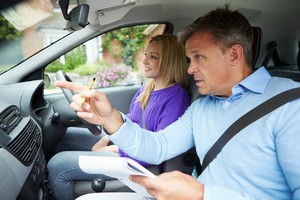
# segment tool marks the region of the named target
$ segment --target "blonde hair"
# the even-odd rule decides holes
[[[187,62],[187,59],[185,55],[185,49],[183,44],[178,42],[176,36],[172,35],[158,35],[151,38],[148,44],[154,41],[158,42],[159,54],[159,70],[163,78],[164,86],[167,86],[176,83],[180,84],[182,87],[186,88],[188,85]],[[149,99],[151,93],[155,85],[154,80],[152,80],[146,85],[145,89],[137,99],[137,102],[140,102],[142,109],[144,110],[146,106]]]

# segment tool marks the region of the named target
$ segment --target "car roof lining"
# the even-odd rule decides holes
[[[122,7],[115,10],[116,6],[112,3],[111,5],[107,3],[107,0],[80,0],[79,3],[87,3],[91,5],[89,17],[89,23],[96,26],[100,24],[104,25],[107,24],[125,20],[134,23],[163,19],[172,22],[183,16],[189,16],[189,20],[185,21],[181,28],[199,16],[204,14],[217,7],[222,6],[228,2],[227,0],[212,1],[208,0],[201,0],[201,2],[195,0],[191,1],[187,4],[182,4],[182,0],[164,0],[164,5],[160,4],[161,0],[144,1],[140,0],[128,7],[126,12],[114,18],[108,17],[109,13],[104,14],[103,16],[99,15],[99,10],[104,9],[112,9],[111,12],[115,11],[119,11]],[[300,18],[300,12],[297,11],[300,6],[300,1],[285,1],[283,5],[282,0],[269,0],[259,1],[261,0],[251,1],[232,0],[230,5],[232,9],[237,10],[244,14],[249,20],[252,26],[261,26],[263,23],[265,32],[277,32],[281,31],[293,33],[300,33],[300,28],[295,29],[298,23],[297,20],[286,22],[286,17],[291,17],[295,19]],[[119,2],[123,0],[116,0],[112,2]],[[181,3],[180,7],[175,5]],[[126,2],[130,2],[133,0],[128,0]],[[136,16],[143,16],[137,18]]]

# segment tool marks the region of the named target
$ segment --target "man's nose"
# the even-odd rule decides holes
[[[195,74],[197,71],[197,69],[195,65],[191,62],[190,61],[187,72],[190,74]]]

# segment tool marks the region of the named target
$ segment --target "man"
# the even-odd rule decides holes
[[[181,118],[157,134],[143,134],[145,131],[111,106],[105,95],[94,90],[84,92],[82,87],[70,83],[58,82],[56,86],[71,89],[80,93],[74,96],[74,101],[71,105],[77,112],[80,117],[92,123],[102,125],[112,141],[130,155],[153,164],[169,159],[195,146],[200,160],[203,160],[206,153],[227,128],[240,117],[258,105],[275,95],[283,91],[300,86],[300,84],[288,79],[271,77],[264,67],[252,72],[251,68],[252,48],[252,30],[251,26],[245,17],[237,11],[230,11],[227,4],[224,8],[219,8],[199,18],[179,33],[179,38],[185,45],[187,55],[190,59],[188,72],[193,75],[200,94],[208,96],[194,102]],[[163,174],[154,179],[133,175],[132,180],[142,185],[157,199],[269,199],[300,199],[300,144],[299,123],[300,101],[296,100],[281,107],[253,123],[241,131],[227,143],[218,155],[196,180],[192,177],[179,172],[172,172]],[[80,109],[80,101],[83,95],[89,101]],[[136,143],[133,147],[132,142]]]

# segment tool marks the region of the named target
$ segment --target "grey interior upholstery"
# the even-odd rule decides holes
[[[300,82],[300,72],[298,71],[289,70],[273,69],[274,70],[269,70],[269,73],[273,76],[288,78],[289,78],[295,81]]]

